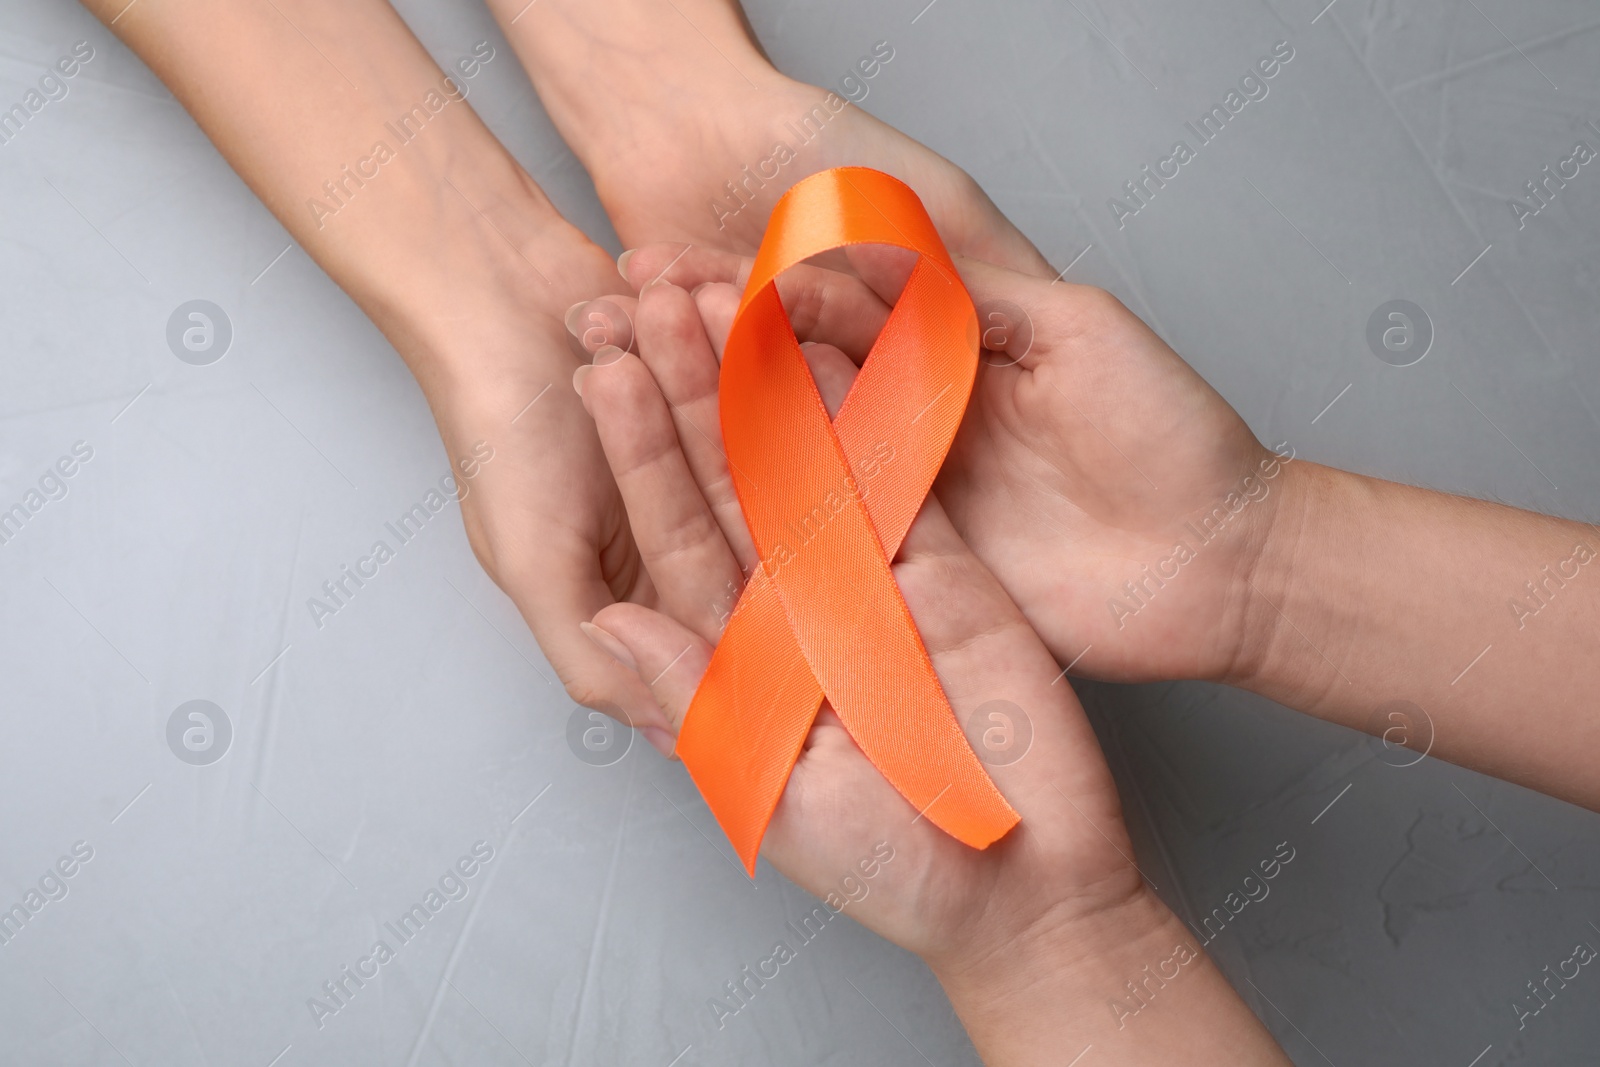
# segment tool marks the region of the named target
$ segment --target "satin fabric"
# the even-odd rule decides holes
[[[835,168],[809,177],[788,190],[773,212],[726,345],[720,375],[721,424],[730,471],[761,561],[741,595],[681,727],[676,750],[751,875],[762,839],[824,697],[871,762],[923,817],[968,845],[983,849],[1020,821],[974,754],[951,708],[889,566],[935,478],[963,416],[977,369],[978,327],[972,302],[918,197],[896,178],[867,168]],[[779,273],[818,253],[860,242],[896,246],[919,253],[919,261],[837,415],[830,420],[776,289]]]

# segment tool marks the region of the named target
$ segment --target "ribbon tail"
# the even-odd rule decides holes
[[[925,703],[908,721],[903,710],[895,717],[842,709],[835,703],[835,711],[859,747],[889,783],[932,824],[972,848],[985,849],[1015,826],[1021,819],[994,784],[973,751],[952,711]]]
[[[820,708],[822,692],[795,641],[774,585],[758,569],[731,618],[682,724],[675,749],[751,878],[754,874],[763,837]]]
[[[759,553],[782,569],[757,570],[733,616],[681,727],[677,750],[748,872],[753,875],[761,843],[818,712],[824,693],[855,742],[888,782],[928,821],[972,847],[985,848],[1020,821],[968,745],[889,565],[922,503],[961,422],[977,367],[978,330],[971,300],[916,193],[889,175],[862,168],[835,168],[798,182],[775,206],[725,347],[720,375],[722,431],[739,501]],[[835,421],[829,417],[778,295],[775,279],[783,270],[820,252],[862,242],[915,250],[921,256]],[[892,461],[895,475],[878,481],[875,472]]]

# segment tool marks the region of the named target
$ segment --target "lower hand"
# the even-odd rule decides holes
[[[800,885],[884,936],[923,957],[938,977],[990,1067],[1057,1062],[1088,1042],[1103,1063],[1154,1063],[1172,1055],[1194,1064],[1284,1063],[1281,1054],[1177,920],[1149,891],[1134,863],[1114,784],[1081,707],[1046,648],[930,495],[904,540],[892,570],[956,716],[964,722],[991,700],[1006,700],[1031,728],[1031,747],[988,770],[1023,821],[985,851],[968,848],[938,830],[883,779],[826,704],[817,718],[768,829],[762,854]],[[717,361],[692,298],[674,285],[649,287],[636,307],[640,356],[605,347],[574,379],[600,435],[658,598],[659,611],[623,602],[599,611],[588,633],[647,682],[676,731],[710,660],[724,617],[715,607],[758,562],[732,490],[717,417]],[[1130,1028],[1124,982],[1163,960],[1187,973],[1154,1018]],[[829,414],[837,412],[857,368],[840,348],[816,343],[805,350]],[[870,871],[868,891],[840,899]]]
[[[825,704],[769,828],[764,854],[803,886],[823,896],[882,840],[896,855],[879,879],[886,888],[863,902],[857,916],[903,946],[934,960],[969,956],[988,943],[1010,942],[1028,927],[1120,909],[1141,896],[1112,780],[1076,697],[1021,614],[958,536],[936,500],[930,497],[907,535],[893,571],[959,719],[992,700],[1008,700],[1032,726],[1032,747],[1017,761],[990,771],[1025,821],[985,853],[961,845],[924,819],[882,778]],[[661,285],[646,292],[639,311],[640,356],[608,348],[578,374],[585,406],[593,416],[658,598],[658,610],[622,603],[598,611],[596,638],[647,681],[676,731],[719,637],[728,602],[758,561],[732,491],[715,412],[717,364],[694,304],[682,289]],[[812,345],[806,351],[826,403],[835,412],[856,372],[848,357],[832,346]]]

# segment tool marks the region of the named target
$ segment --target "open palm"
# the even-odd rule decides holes
[[[930,824],[882,778],[831,711],[824,707],[805,744],[768,832],[763,854],[803,886],[823,897],[883,845],[894,855],[853,915],[904,947],[933,958],[970,951],[975,940],[1004,943],[1031,925],[1126,901],[1140,892],[1114,786],[1082,709],[1046,649],[998,584],[966,546],[931,496],[908,533],[893,570],[957,717],[965,721],[984,708],[1002,707],[1014,740],[1029,738],[989,763],[995,782],[1023,817],[1023,823],[985,852],[969,849]],[[594,417],[662,610],[622,603],[598,612],[593,633],[648,682],[676,728],[706,667],[725,618],[714,606],[756,561],[731,488],[716,416],[717,361],[691,297],[673,285],[647,289],[636,312],[641,357],[606,347],[579,377],[585,404]],[[806,353],[829,411],[836,411],[856,371],[853,362],[836,346],[810,345]]]

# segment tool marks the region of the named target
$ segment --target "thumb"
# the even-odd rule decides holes
[[[658,727],[664,724],[663,714],[638,679],[583,636],[578,624],[615,599],[613,593],[601,574],[595,556],[556,540],[549,557],[535,561],[527,570],[508,575],[491,571],[491,577],[506,592],[521,614],[568,695],[578,703],[599,710],[633,727]]]
[[[617,642],[630,658],[639,678],[648,686],[667,718],[671,732],[675,737],[700,681],[710,662],[713,646],[695,633],[663,614],[631,603],[617,603],[603,609],[594,617],[592,625]]]
[[[1026,370],[1037,366],[1058,336],[1050,331],[1070,318],[1063,309],[1081,305],[1081,297],[1096,290],[1058,281],[962,255],[951,256],[978,312],[981,343],[985,351],[1004,357],[998,361],[990,357],[990,365],[1005,366],[1021,364]],[[875,245],[859,245],[847,249],[851,265],[871,291],[889,306],[896,303],[919,257],[907,249]]]

